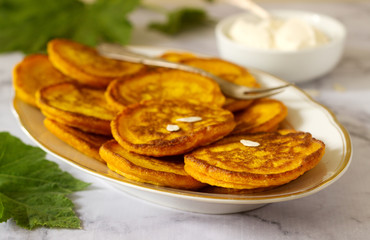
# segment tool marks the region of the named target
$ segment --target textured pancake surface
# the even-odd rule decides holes
[[[177,70],[158,68],[135,76],[133,77],[115,80],[109,86],[106,93],[107,100],[115,109],[122,110],[125,106],[145,100],[174,99],[183,99],[197,103],[210,104],[218,106],[222,106],[225,100],[225,99],[218,85],[212,80],[198,74]]]
[[[201,105],[179,100],[163,100],[161,101],[148,101],[125,108],[111,123],[113,136],[124,148],[137,153],[152,156],[162,156],[182,154],[196,147],[213,142],[223,137],[231,132],[235,125],[232,113],[219,107]],[[187,122],[179,121],[180,118],[199,117],[202,119],[194,122]],[[168,131],[168,125],[176,125],[179,129],[176,131]]]
[[[275,186],[281,185],[293,180],[315,166],[320,161],[325,149],[325,145],[320,141],[312,138],[311,134],[303,132],[293,132],[281,134],[277,132],[263,133],[236,135],[230,136],[210,145],[197,149],[190,153],[185,155],[185,170],[197,180],[213,185],[223,187],[244,189]],[[241,140],[248,140],[257,145],[246,145],[242,144]]]

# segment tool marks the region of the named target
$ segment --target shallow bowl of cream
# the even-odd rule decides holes
[[[305,82],[319,78],[330,72],[338,63],[342,57],[346,35],[346,29],[339,21],[331,17],[321,14],[303,11],[289,10],[276,10],[271,12],[272,18],[283,19],[298,19],[305,22],[326,36],[328,40],[327,43],[312,47],[294,50],[269,49],[265,49],[248,46],[234,40],[230,35],[230,30],[234,23],[241,19],[247,22],[259,21],[256,17],[248,13],[237,14],[226,18],[220,21],[217,25],[215,29],[218,48],[220,56],[225,59],[246,67],[256,68],[277,76],[290,82],[297,83]]]

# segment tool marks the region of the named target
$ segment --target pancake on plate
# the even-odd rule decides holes
[[[235,135],[226,137],[212,144],[197,149],[190,153],[185,155],[185,170],[198,181],[219,187],[241,189],[247,189],[262,188],[282,185],[295,179],[318,164],[325,151],[325,147],[324,143],[313,138],[310,133],[300,132],[288,131],[281,134],[277,132]]]
[[[60,139],[77,150],[84,154],[88,156],[96,159],[103,162],[105,161],[100,157],[99,153],[99,149],[103,143],[107,142],[107,141],[112,139],[112,138],[104,135],[100,135],[86,132],[80,130],[47,118],[45,118],[44,123],[45,127],[52,133]]]
[[[195,55],[191,53],[183,52],[166,52],[160,57],[170,61],[177,62],[188,65],[205,70],[228,81],[244,86],[254,88],[260,87],[255,78],[248,70],[240,66],[230,62],[217,58],[212,58],[200,57]],[[227,97],[223,108],[233,112],[244,109],[250,105],[254,100],[245,100],[235,99]]]
[[[195,58],[197,58],[198,57],[194,54],[190,52],[186,52],[172,51],[168,51],[166,52],[159,57],[168,61],[175,62],[179,62],[179,63],[183,61],[184,60]]]
[[[273,99],[264,98],[256,100],[250,106],[244,110],[234,114],[237,125],[236,126],[232,133],[234,134],[247,133],[265,132],[276,131],[278,128],[280,123],[286,118],[287,114],[287,107],[280,101]]]
[[[57,83],[63,82],[72,81],[72,79],[63,74],[53,66],[49,60],[47,55],[41,54],[33,54],[25,57],[22,61],[17,64],[13,70],[13,84],[17,97],[23,101],[31,105],[36,106],[36,102],[35,95],[37,91],[43,87]]]
[[[182,154],[199,146],[208,144],[217,140],[223,137],[231,132],[235,126],[234,119],[232,113],[220,107],[201,105],[179,100],[166,100],[156,101],[152,100],[133,105],[126,108],[115,117],[111,124],[113,137],[127,150],[140,154],[151,156],[165,156]]]
[[[178,70],[162,68],[156,68],[129,78],[118,79],[112,82],[108,87],[106,93],[106,97],[109,104],[116,110],[121,110],[127,106],[144,100],[161,99],[182,99],[202,104],[209,104],[218,106],[222,106],[225,100],[225,99],[218,85],[213,80],[199,74]]]
[[[81,82],[81,83],[96,87],[106,87],[113,79],[134,74],[139,72],[145,69],[145,65],[111,59],[103,57],[93,48],[67,39],[53,39],[48,44],[47,49],[50,60],[54,66],[66,75],[71,77]]]
[[[104,89],[97,89],[81,85],[77,83],[61,83],[42,88],[36,93],[37,104],[45,116],[51,119],[70,126],[75,127],[87,132],[111,136],[110,121],[115,117],[116,112],[109,109],[104,96]]]
[[[230,82],[240,85],[252,88],[259,88],[259,85],[256,80],[254,76],[245,68],[230,62],[217,58],[190,58],[188,59],[184,59],[181,63],[195,67],[205,70]],[[250,105],[253,100],[243,100],[230,98],[228,97],[224,105],[224,108],[230,111],[234,112],[245,108]]]
[[[182,189],[197,189],[206,185],[198,181],[185,172],[183,156],[175,156],[163,158],[158,158],[140,155],[135,153],[130,152],[121,147],[115,140],[111,140],[102,145],[100,152],[101,157],[106,161],[107,165],[110,169],[127,178],[133,180],[157,185]]]

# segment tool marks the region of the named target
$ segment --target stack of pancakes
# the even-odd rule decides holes
[[[283,102],[274,99],[240,100],[225,97],[218,86],[212,79],[193,73],[178,70],[146,66],[139,64],[105,58],[99,55],[95,49],[66,39],[54,39],[48,43],[48,55],[36,54],[25,57],[13,70],[13,84],[18,98],[40,109],[45,116],[44,123],[47,129],[59,138],[79,151],[104,163],[113,171],[131,180],[169,187],[219,193],[249,193],[267,190],[287,183],[295,179],[318,164],[325,151],[324,143],[312,137],[310,133],[281,129],[281,124],[287,115],[287,109]],[[191,53],[169,52],[161,56],[165,59],[201,68],[234,83],[258,89],[259,85],[247,69],[221,59],[199,57]]]

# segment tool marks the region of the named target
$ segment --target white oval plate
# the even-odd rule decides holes
[[[262,206],[268,203],[284,201],[301,198],[318,192],[337,180],[347,169],[351,161],[352,151],[350,136],[331,111],[316,102],[299,88],[293,86],[273,97],[284,102],[288,109],[287,123],[297,130],[310,132],[314,137],[323,141],[326,145],[325,155],[317,166],[292,182],[272,190],[260,193],[242,195],[226,194],[212,194],[161,187],[129,180],[109,170],[105,164],[86,156],[60,140],[48,131],[43,124],[44,117],[39,110],[15,98],[13,103],[14,111],[23,130],[43,149],[47,152],[83,171],[103,179],[119,189],[137,197],[162,205],[187,211],[214,214],[224,214],[251,210]],[[282,80],[261,71],[250,69],[251,72],[263,86],[276,86],[286,83]],[[134,51],[154,56],[158,55],[169,49],[161,49],[149,47],[131,47]]]

